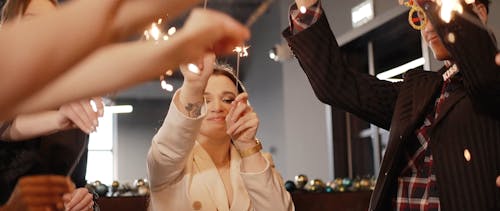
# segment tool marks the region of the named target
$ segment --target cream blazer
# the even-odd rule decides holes
[[[229,206],[224,185],[216,167],[208,154],[195,140],[200,128],[201,123],[206,114],[206,110],[202,109],[202,115],[197,118],[190,118],[185,116],[176,108],[175,104],[171,103],[169,111],[162,126],[154,137],[147,157],[148,167],[148,175],[151,187],[151,198],[150,209],[157,211],[185,211],[192,210],[245,211],[249,210],[266,211],[295,210],[291,198],[285,188],[280,174],[274,169],[270,156],[266,157],[267,165],[263,172],[251,173],[244,173],[240,171],[241,158],[235,148],[231,147],[230,175],[233,192],[233,200],[231,205]]]

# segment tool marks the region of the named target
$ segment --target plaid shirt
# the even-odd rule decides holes
[[[318,2],[311,6],[307,8],[305,13],[301,13],[299,9],[296,4],[292,4],[290,8],[290,30],[291,28],[293,34],[295,34],[307,28],[313,24],[318,20],[322,13],[321,4],[319,0]]]
[[[427,133],[428,129],[432,126],[434,120],[438,118],[442,103],[461,82],[461,78],[458,74],[456,77],[451,78],[457,71],[450,70],[457,67],[455,65],[442,75],[445,79],[442,87],[440,96],[436,100],[434,109],[426,117],[422,126],[416,130],[418,142],[408,143],[406,155],[408,162],[398,178],[398,188],[397,195],[393,203],[395,210],[416,211],[435,211],[440,210],[440,206],[439,195],[433,162],[432,152],[429,146],[430,138]]]

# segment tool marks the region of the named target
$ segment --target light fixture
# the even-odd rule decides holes
[[[112,113],[116,113],[114,114],[121,113],[131,113],[133,110],[133,106],[131,105],[114,105],[110,106],[105,106],[104,108],[104,112],[107,113],[107,112]]]
[[[389,79],[393,77],[401,74],[404,73],[409,70],[423,65],[425,64],[425,59],[422,57],[407,63],[400,66],[383,72],[376,75],[377,78],[384,80]]]

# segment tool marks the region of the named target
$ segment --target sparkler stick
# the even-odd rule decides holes
[[[88,138],[86,138],[83,142],[83,144],[75,160],[68,171],[66,175],[66,176],[70,177],[74,171],[79,162],[80,161],[83,154],[85,150],[87,145],[88,145]]]
[[[246,27],[249,28],[259,19],[268,8],[273,1],[274,0],[266,0],[259,5],[259,6],[251,15],[247,20],[245,24]]]
[[[245,24],[246,27],[249,28],[260,18],[269,7],[273,0],[265,0],[265,1],[261,3],[257,9],[253,12],[247,20]],[[238,88],[239,80],[239,70],[241,57],[245,57],[249,55],[248,54],[247,49],[251,46],[247,46],[243,45],[241,46],[237,46],[233,51],[237,53],[237,58],[236,71],[235,75],[238,80],[236,80],[236,85]]]

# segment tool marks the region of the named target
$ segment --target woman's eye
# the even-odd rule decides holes
[[[229,104],[233,102],[235,100],[231,98],[229,99],[223,99],[222,101],[225,103]]]

